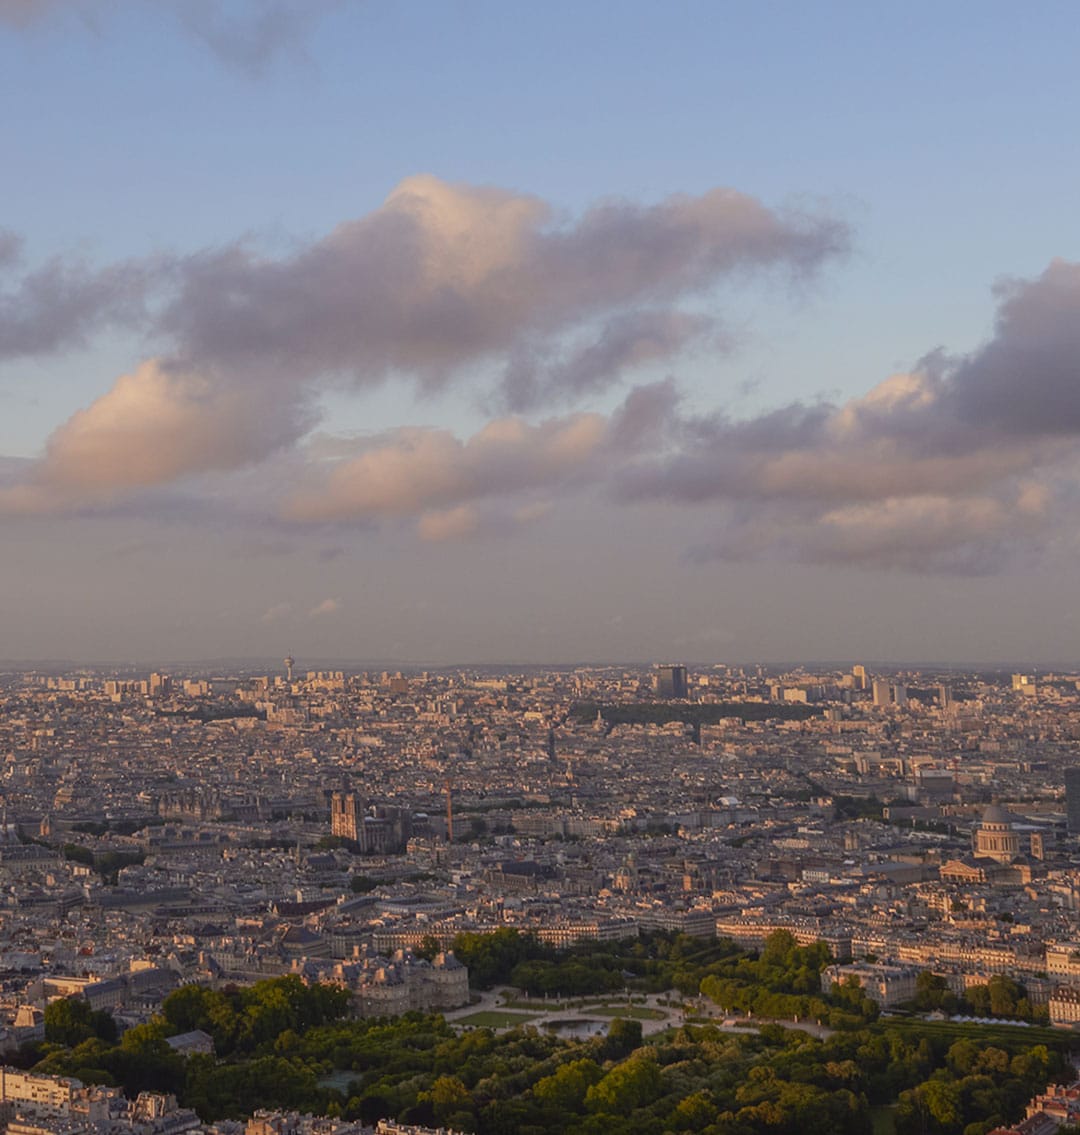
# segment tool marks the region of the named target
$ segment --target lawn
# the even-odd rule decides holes
[[[531,1013],[539,1013],[544,1014],[574,1007],[568,1002],[561,1002],[553,1000],[545,1001],[540,998],[530,1000],[522,998],[523,999],[509,999],[502,1002],[505,1008],[513,1010],[525,1010]]]
[[[519,1012],[510,1012],[498,1010],[483,1010],[455,1019],[455,1024],[479,1027],[497,1028],[509,1028],[528,1023],[542,1014]]]
[[[947,1021],[930,1021],[919,1018],[905,1018],[889,1016],[880,1019],[873,1027],[875,1031],[897,1030],[903,1032],[917,1032],[920,1036],[939,1037],[950,1041],[963,1038],[970,1039],[981,1045],[997,1045],[1007,1048],[1011,1045],[1022,1044],[1026,1046],[1044,1044],[1053,1049],[1075,1051],[1080,1045],[1080,1037],[1068,1031],[1041,1026],[1009,1025],[982,1025],[969,1022]]]
[[[630,1018],[642,1021],[646,1020],[655,1021],[667,1019],[667,1014],[659,1010],[645,1007],[621,1005],[589,1007],[589,1013],[600,1016]]]

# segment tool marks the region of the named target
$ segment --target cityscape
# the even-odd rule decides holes
[[[31,1050],[66,1069],[52,1006],[77,1001],[145,1044],[149,1029],[178,1052],[214,1055],[214,1029],[169,1030],[162,1014],[185,986],[232,990],[290,978],[347,992],[349,1011],[364,1020],[437,1013],[457,1031],[550,1028],[552,1036],[604,1036],[611,1019],[639,1021],[639,1032],[708,1027],[746,1037],[754,1010],[715,1002],[707,983],[635,996],[635,976],[565,989],[550,958],[530,969],[513,1009],[464,963],[480,937],[510,934],[562,953],[658,940],[721,941],[751,956],[787,934],[800,949],[822,944],[816,1026],[825,1035],[850,1026],[825,999],[855,987],[875,1020],[938,996],[926,1019],[1058,1031],[1064,1039],[1080,1021],[1080,760],[1080,674],[877,670],[862,664],[828,672],[719,665],[401,672],[309,671],[290,655],[272,672],[8,672],[0,676],[3,904],[0,933],[5,1053],[16,1062]],[[99,1110],[117,1130],[242,1130],[144,1092],[122,1115],[120,1089],[83,1089],[8,1069],[4,1096],[15,1110],[11,1130],[93,1127]],[[1025,1099],[1030,1114],[1072,1122],[1080,1112],[1080,1094]],[[322,1078],[323,1100],[340,1114],[359,1082]],[[286,1110],[249,1119],[248,1130],[300,1130]],[[333,1130],[360,1131],[360,1091]],[[450,1113],[472,1130],[483,1114],[471,1106]],[[638,1017],[611,1017],[619,1006],[641,1005]]]
[[[0,1135],[1080,1135],[1080,67],[1080,6],[1067,1],[814,0],[0,0]]]

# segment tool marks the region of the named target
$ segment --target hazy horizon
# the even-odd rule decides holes
[[[686,665],[691,673],[718,670],[761,669],[776,672],[804,670],[809,673],[847,672],[855,665],[863,665],[872,672],[953,672],[958,674],[1027,672],[1060,673],[1065,676],[1080,669],[1080,662],[1001,659],[978,663],[952,660],[816,659],[743,659],[715,660],[682,658],[649,659],[507,660],[489,659],[459,660],[411,658],[316,657],[295,659],[294,672],[300,676],[309,671],[341,670],[349,674],[389,670],[445,672],[464,669],[508,674],[516,671],[645,670],[666,664]],[[0,658],[0,674],[40,669],[58,673],[76,670],[147,671],[208,672],[215,669],[242,672],[284,672],[283,660],[267,656],[249,656],[172,659],[163,657],[138,659]]]

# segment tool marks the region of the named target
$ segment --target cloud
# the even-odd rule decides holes
[[[243,242],[183,257],[164,254],[99,268],[58,258],[26,273],[0,295],[0,359],[47,354],[83,344],[96,332],[115,325],[138,329],[162,350],[56,429],[30,480],[0,497],[0,509],[30,512],[85,505],[198,474],[239,468],[278,452],[309,430],[320,390],[345,378],[361,388],[393,376],[426,388],[456,379],[474,386],[486,360],[532,360],[528,379],[508,365],[501,383],[503,398],[534,408],[596,394],[644,363],[666,360],[717,331],[714,316],[681,310],[683,301],[704,302],[721,280],[772,267],[800,278],[846,247],[847,230],[835,219],[777,212],[734,190],[721,189],[644,206],[622,201],[604,201],[575,218],[559,217],[538,198],[496,188],[452,185],[426,175],[402,181],[378,209],[283,258],[268,258]],[[405,430],[377,456],[380,463],[439,463],[436,447],[453,448],[447,435]],[[349,487],[349,470],[335,473],[326,502],[295,505],[310,512],[380,511],[364,502],[379,489]],[[515,430],[505,418],[468,449],[495,459],[495,429]],[[455,507],[470,490],[446,484],[430,507]],[[10,262],[21,252],[19,239],[4,232],[0,251]],[[484,474],[447,461],[453,476],[483,478]],[[527,479],[525,466],[507,472]],[[588,431],[587,417],[573,427]]]
[[[1075,435],[1080,432],[1080,264],[1057,259],[1035,281],[1008,281],[998,287],[1000,301],[994,337],[977,352],[946,369],[946,397],[949,412],[984,430],[1031,437]]]
[[[449,509],[428,511],[421,514],[416,524],[416,532],[420,539],[430,543],[460,542],[465,540],[499,538],[511,536],[522,528],[540,521],[552,513],[554,506],[552,500],[532,500],[514,507],[511,493],[507,498],[486,498],[479,504],[465,504]],[[583,481],[567,490],[574,491],[583,487],[587,482]]]
[[[289,524],[410,523],[424,540],[441,541],[510,532],[573,493],[605,488],[620,502],[660,501],[695,508],[702,534],[694,558],[783,558],[910,570],[985,573],[1067,542],[1062,533],[1080,519],[1077,478],[1080,419],[1080,265],[1057,260],[1037,279],[1002,284],[993,335],[966,357],[931,352],[909,373],[893,375],[847,403],[796,402],[741,420],[722,410],[688,412],[674,380],[633,387],[611,415],[580,411],[533,421],[514,415],[497,417],[466,439],[438,428],[404,427],[360,440],[309,435],[315,394],[342,373],[362,385],[392,374],[425,385],[458,377],[470,384],[485,357],[512,360],[495,380],[502,395],[532,406],[602,391],[636,365],[668,358],[717,336],[717,320],[688,309],[731,268],[777,263],[797,275],[836,250],[829,226],[799,230],[758,204],[725,191],[650,206],[599,205],[576,220],[559,219],[539,200],[495,189],[450,186],[425,176],[402,183],[379,209],[284,259],[268,260],[239,245],[182,260],[161,258],[160,284],[145,265],[125,265],[115,276],[58,264],[23,277],[0,309],[7,344],[51,345],[87,333],[96,319],[137,317],[173,350],[143,364],[54,431],[40,460],[0,469],[0,511],[29,513],[102,506],[148,489],[211,474],[230,474],[235,508],[252,501]]]
[[[518,412],[603,391],[619,380],[626,371],[648,363],[668,360],[683,352],[690,345],[711,337],[710,347],[715,351],[724,346],[716,332],[716,321],[706,316],[675,311],[630,311],[616,316],[600,328],[594,339],[554,361],[539,348],[518,352],[505,369],[501,394],[508,409]]]
[[[56,258],[23,276],[14,286],[0,291],[0,360],[44,355],[84,344],[93,334],[112,327],[139,327],[148,319],[147,302],[152,290],[167,280],[171,267],[165,258],[153,258],[143,262],[128,261],[97,270],[83,263]],[[0,268],[14,264],[22,254],[22,240],[6,229],[0,233]]]
[[[417,527],[418,534],[424,541],[437,542],[461,539],[475,534],[480,527],[481,519],[476,509],[466,504],[448,510],[427,512],[420,517]]]
[[[495,419],[467,440],[459,439],[446,429],[402,427],[369,440],[356,455],[312,470],[310,483],[285,501],[284,514],[290,520],[303,522],[425,516],[420,529],[426,539],[441,539],[476,527],[469,507],[484,499],[504,498],[595,476],[591,468],[606,443],[608,423],[602,414],[580,413],[531,425],[519,418]]]
[[[313,28],[326,14],[342,5],[343,0],[155,0],[155,4],[170,14],[184,31],[224,63],[251,78],[259,78],[280,58],[307,59],[306,46]],[[102,0],[0,0],[0,21],[23,31],[56,13],[72,12],[91,28],[100,29],[102,14],[110,15],[125,7],[136,8],[135,0],[112,0],[108,4]]]
[[[548,517],[559,500],[610,482],[617,472],[654,450],[675,424],[678,395],[672,380],[634,388],[610,415],[580,412],[531,423],[517,416],[493,419],[469,438],[459,438],[447,429],[404,427],[363,439],[317,437],[307,446],[308,464],[297,475],[299,486],[282,501],[281,516],[289,524],[351,525],[396,522],[414,523],[421,540],[441,543],[477,537],[505,536]]]
[[[267,609],[260,618],[260,622],[264,624],[271,625],[281,622],[289,618],[293,612],[293,605],[286,601],[274,605]]]
[[[309,618],[320,618],[337,614],[341,609],[342,605],[340,600],[336,598],[326,598],[309,610],[308,614]]]
[[[513,515],[514,521],[520,525],[535,523],[549,516],[553,510],[553,503],[548,500],[540,500],[525,504],[514,510]]]
[[[598,336],[542,377],[527,379],[508,371],[506,396],[535,405],[540,393],[566,395],[600,389],[625,367],[670,355],[712,325],[709,318],[682,312],[673,304],[704,296],[722,280],[769,267],[804,276],[847,247],[847,230],[836,219],[779,213],[734,190],[717,189],[697,197],[679,196],[650,207],[615,201],[594,206],[575,220],[558,219],[540,199],[489,187],[453,185],[426,175],[406,179],[374,213],[346,224],[287,259],[268,260],[239,245],[189,259],[181,285],[161,313],[158,330],[174,339],[178,356],[194,367],[258,366],[286,372],[301,380],[334,373],[368,385],[393,374],[405,375],[423,385],[437,385],[489,358],[545,356],[566,336],[602,322]]]
[[[24,242],[20,235],[8,229],[0,229],[0,268],[14,264],[21,258]]]
[[[1061,543],[1046,508],[1034,502],[1045,495],[1042,486],[997,486],[991,493],[952,497],[942,494],[886,498],[880,501],[815,508],[783,501],[764,507],[735,504],[714,528],[714,535],[689,549],[690,561],[784,559],[831,566],[848,566],[922,574],[991,575],[1022,562],[1028,565],[1049,547]]]
[[[110,501],[131,492],[166,484],[185,477],[240,468],[297,439],[306,419],[286,398],[266,399],[255,383],[221,382],[215,376],[177,371],[161,360],[151,360],[118,379],[112,388],[53,432],[41,460],[23,466],[23,482],[0,492],[0,511],[48,511]]]
[[[340,0],[237,0],[227,4],[215,0],[173,0],[183,27],[222,61],[252,78],[258,78],[279,58],[290,56],[306,60],[306,44],[312,28],[327,12],[340,5]]]
[[[66,489],[110,493],[117,490],[161,484],[189,474],[235,468],[258,459],[295,436],[295,424],[286,408],[260,403],[257,391],[236,383],[224,384],[202,374],[178,372],[153,359],[117,381],[113,388],[58,429],[48,441],[40,478],[48,484]]]
[[[1064,542],[1064,535],[1080,516],[1075,494],[1080,424],[1080,265],[1057,261],[1035,280],[1003,284],[993,337],[971,354],[956,359],[932,352],[913,373],[896,375],[844,405],[794,403],[751,419],[731,420],[722,413],[669,418],[666,447],[618,471],[616,490],[622,500],[658,500],[715,509],[715,537],[693,550],[694,557],[758,558],[770,556],[908,570],[985,574]]]

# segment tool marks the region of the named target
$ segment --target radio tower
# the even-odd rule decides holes
[[[293,680],[293,674],[294,660],[291,655],[284,658],[284,665],[286,669],[287,681],[291,684]]]

